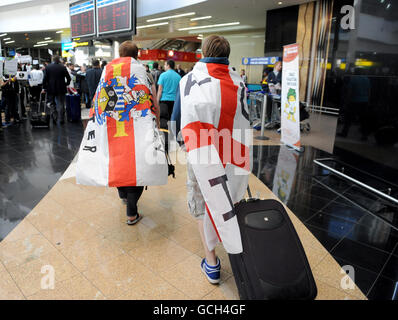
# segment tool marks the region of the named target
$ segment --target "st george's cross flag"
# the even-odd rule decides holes
[[[239,75],[225,64],[198,62],[192,71],[182,78],[180,82],[181,116],[181,122],[182,134],[188,154],[187,159],[191,165],[205,201],[207,211],[204,218],[205,238],[209,250],[213,250],[220,240],[228,253],[237,254],[242,252],[242,245],[239,227],[233,206],[244,197],[247,187],[250,170],[250,147],[252,135],[249,125],[249,120],[245,86]]]
[[[90,116],[79,151],[77,163],[76,179],[77,183],[87,185],[116,187],[125,186],[139,186],[162,185],[167,183],[168,172],[163,137],[156,126],[156,117],[150,85],[144,66],[134,59],[129,57],[122,57],[114,60],[107,65],[103,72],[93,100],[93,106],[90,112]]]

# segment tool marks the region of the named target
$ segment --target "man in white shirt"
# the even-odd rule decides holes
[[[36,65],[33,70],[29,72],[28,78],[30,87],[30,91],[33,98],[37,101],[39,101],[40,97],[40,93],[42,89],[42,87],[43,79],[44,75],[42,70],[39,70],[39,67]]]

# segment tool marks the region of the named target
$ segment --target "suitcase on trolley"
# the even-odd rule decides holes
[[[40,94],[39,102],[38,103],[35,99],[31,101],[30,106],[29,119],[32,126],[32,128],[37,128],[42,127],[49,128],[50,126],[50,111],[48,107],[47,106],[46,99],[46,95],[44,94]]]
[[[298,236],[288,215],[282,204],[275,200],[265,200],[251,199],[243,200],[235,206],[236,214],[240,229],[243,247],[243,252],[239,254],[228,254],[239,293],[241,300],[314,300],[318,291],[304,250]]]
[[[67,120],[70,122],[79,122],[81,119],[81,105],[80,103],[81,99],[79,94],[74,95],[66,94],[66,110]]]

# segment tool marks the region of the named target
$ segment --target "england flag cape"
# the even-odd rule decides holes
[[[239,75],[225,64],[198,62],[192,71],[182,78],[180,82],[181,114],[181,131],[188,154],[187,159],[192,166],[195,175],[206,204],[206,213],[204,218],[205,238],[209,250],[214,249],[218,241],[222,242],[227,252],[233,254],[242,253],[242,245],[239,228],[235,214],[234,205],[244,198],[247,187],[250,170],[250,145],[252,136],[250,130],[245,86]]]
[[[145,67],[134,59],[129,57],[122,57],[114,60],[105,67],[95,94],[89,120],[82,141],[78,155],[76,177],[77,183],[86,185],[118,187],[123,186],[139,186],[162,185],[167,183],[167,161],[165,156],[164,141],[156,125],[156,117],[150,85],[146,72]]]

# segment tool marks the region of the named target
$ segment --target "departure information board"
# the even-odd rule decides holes
[[[136,0],[96,0],[97,16],[97,21],[98,35],[108,34],[112,33],[129,32],[135,30],[135,4]]]
[[[94,0],[83,0],[81,1],[75,2],[70,5],[71,32],[72,38],[79,37],[91,36],[96,35],[95,22],[95,5]]]

